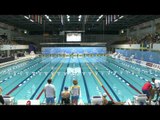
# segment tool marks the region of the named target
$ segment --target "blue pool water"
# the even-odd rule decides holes
[[[141,89],[143,85],[147,80],[151,80],[152,77],[157,77],[155,78],[160,79],[160,71],[158,71],[127,62],[121,60],[117,60],[112,58],[103,56],[104,57],[95,57],[73,58],[51,57],[40,57],[30,60],[9,66],[5,68],[0,69],[0,86],[2,86],[4,95],[7,94],[15,97],[15,101],[20,100],[32,100],[39,99],[43,104],[45,101],[44,93],[40,94],[48,80],[57,69],[59,66],[60,68],[55,75],[53,79],[53,83],[56,88],[56,103],[60,103],[61,98],[60,95],[61,92],[65,86],[69,87],[72,86],[72,80],[77,79],[79,84],[81,88],[81,92],[80,99],[86,104],[90,103],[92,96],[102,95],[105,91],[104,90],[90,70],[89,66],[100,81],[114,101],[125,101],[129,99],[133,100],[133,96],[141,93]],[[67,68],[80,68],[82,73],[67,73]],[[109,100],[111,99],[108,97],[106,98]]]

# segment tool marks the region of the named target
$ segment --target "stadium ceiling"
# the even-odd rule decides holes
[[[42,20],[40,23],[40,18],[37,19],[37,16],[35,14],[33,19],[32,16],[33,15],[0,15],[0,22],[17,27],[23,29],[27,30],[32,34],[41,33],[41,34],[46,32],[47,33],[51,33],[58,34],[63,31],[82,31],[86,33],[84,34],[93,34],[97,33],[102,34],[118,34],[121,29],[123,29],[149,21],[155,19],[160,18],[160,15],[115,15],[115,17],[113,14],[111,19],[111,15],[42,15],[41,14]],[[40,17],[40,15],[38,16],[38,17]],[[32,18],[33,20],[33,21],[31,20]],[[35,19],[36,17],[36,21]]]

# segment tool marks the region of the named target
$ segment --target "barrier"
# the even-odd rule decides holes
[[[17,103],[17,105],[40,105],[40,100],[18,100]]]

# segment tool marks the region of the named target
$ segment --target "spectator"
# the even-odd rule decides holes
[[[151,98],[152,98],[150,90],[151,91],[152,90],[152,86],[149,80],[148,82],[147,82],[143,85],[142,90],[143,94],[146,94],[147,98],[148,101],[149,99],[149,106],[151,103]]]
[[[102,97],[102,105],[111,105],[115,103],[111,101],[109,101],[106,99],[107,95],[105,92]]]
[[[46,99],[47,106],[49,104],[54,104],[55,102],[55,100],[54,100],[56,96],[55,92],[56,94],[55,87],[55,86],[51,84],[52,80],[50,79],[48,79],[48,83],[45,85],[44,90],[45,95]]]
[[[152,78],[152,82],[153,82],[155,86],[155,90],[157,94],[156,99],[153,101],[156,102],[158,100],[160,91],[160,80],[155,80],[155,78]]]
[[[4,100],[2,96],[2,91],[3,91],[1,87],[0,88],[0,103],[4,105]]]
[[[64,91],[62,91],[61,95],[62,99],[61,104],[65,104],[66,105],[70,104],[70,93],[67,86],[66,88],[65,86]]]
[[[78,101],[80,93],[80,86],[78,85],[78,81],[77,80],[73,80],[73,84],[74,84],[71,88],[71,96],[72,104],[74,105],[78,105]]]

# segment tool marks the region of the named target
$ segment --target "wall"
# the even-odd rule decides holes
[[[13,26],[7,25],[9,24],[1,23],[0,21],[0,35],[4,34],[5,32],[7,35],[9,40],[15,39],[14,38],[19,36],[23,36],[22,30],[23,32],[23,30],[15,27]]]
[[[18,50],[29,49],[29,46],[27,45],[0,45],[0,50]]]
[[[105,42],[115,40],[119,40],[119,35],[103,35],[96,34],[92,35],[82,35],[82,42]],[[31,35],[29,36],[30,35],[26,36],[26,39],[30,41],[34,41],[37,42],[35,41],[46,42],[63,42],[61,43],[65,42],[65,36],[57,35],[50,36],[46,37],[44,37],[41,35]]]

